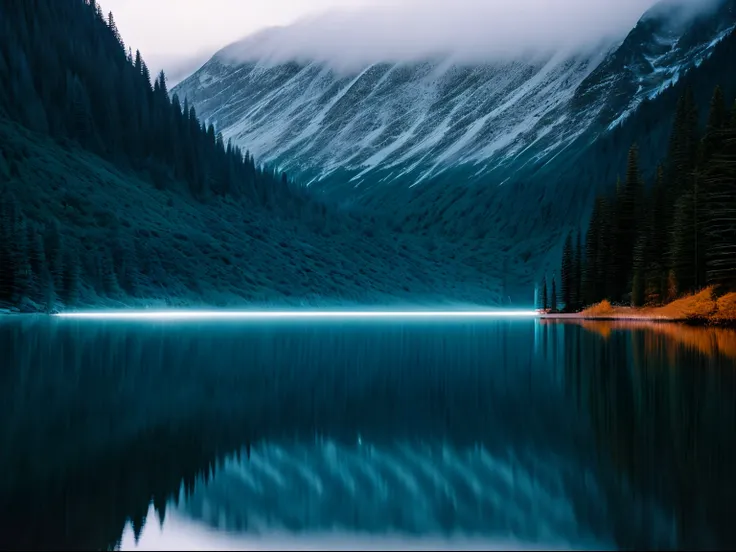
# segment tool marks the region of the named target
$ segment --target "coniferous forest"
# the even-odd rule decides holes
[[[711,286],[718,293],[733,291],[736,287],[736,102],[730,105],[718,86],[713,93],[705,128],[698,128],[699,113],[691,90],[687,88],[678,101],[666,158],[661,161],[653,182],[644,182],[639,169],[639,150],[636,144],[630,147],[624,180],[617,181],[614,193],[597,197],[584,239],[579,232],[567,237],[563,250],[560,273],[564,311],[572,312],[605,299],[612,303],[638,306],[667,304],[681,296]],[[556,310],[552,303],[544,302],[539,307]]]
[[[451,254],[453,243],[410,235],[354,213],[343,212],[274,168],[259,165],[252,155],[226,142],[213,126],[199,120],[193,106],[168,91],[164,72],[152,76],[141,54],[125,46],[112,14],[103,14],[96,0],[10,0],[0,3],[0,207],[0,304],[24,305],[28,311],[97,304],[123,305],[138,297],[144,304],[233,304],[244,300],[262,303],[331,300],[369,302],[403,294],[421,297],[436,293],[448,281],[466,282],[460,294],[494,301],[495,278],[473,266],[475,259]]]

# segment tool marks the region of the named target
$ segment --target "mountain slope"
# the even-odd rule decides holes
[[[79,254],[81,269],[79,305],[131,305],[150,306],[177,305],[308,304],[315,305],[466,302],[499,303],[499,276],[484,274],[469,265],[469,257],[449,260],[454,251],[450,243],[430,244],[415,237],[375,230],[369,225],[343,218],[322,223],[277,214],[267,209],[248,208],[238,201],[219,199],[203,204],[183,194],[158,189],[78,148],[62,148],[47,139],[0,120],[1,159],[6,160],[11,175],[5,182],[5,189],[13,192],[28,219],[34,223],[58,221],[66,246]],[[130,288],[114,295],[106,292],[98,272],[98,259],[110,249],[123,251],[133,264],[129,278],[120,266],[120,284],[130,281]]]
[[[602,130],[621,121],[647,97],[653,97],[689,68],[699,64],[736,23],[732,0],[727,1],[716,12],[694,18],[675,9],[657,8],[646,14],[621,44],[603,43],[584,51],[561,51],[542,57],[478,65],[460,65],[449,59],[407,63],[378,63],[353,72],[338,72],[325,63],[272,63],[268,61],[238,61],[238,56],[252,48],[257,36],[225,48],[174,90],[195,104],[201,115],[237,143],[248,143],[257,154],[310,182],[327,182],[331,175],[349,175],[352,187],[398,182],[411,186],[466,164],[473,177],[487,180],[493,170],[503,168],[506,177],[528,162],[546,162],[586,131],[594,136]],[[266,37],[273,42],[289,40],[289,29],[275,29]]]
[[[0,302],[31,310],[51,307],[58,298],[66,307],[87,305],[156,304],[330,303],[492,303],[501,301],[499,267],[482,266],[472,251],[455,252],[452,242],[425,239],[334,211],[281,174],[262,167],[197,119],[195,110],[168,97],[164,78],[159,77],[152,88],[146,65],[139,56],[126,55],[112,17],[104,18],[96,1],[19,0],[0,4],[0,137]]]
[[[339,74],[320,64],[233,61],[235,51],[247,50],[248,41],[225,49],[174,90],[196,104],[203,116],[236,141],[247,141],[261,154],[349,209],[365,209],[399,222],[405,230],[426,235],[451,236],[460,248],[472,247],[491,264],[506,263],[514,274],[534,274],[555,269],[566,232],[584,227],[594,196],[603,188],[612,186],[625,167],[626,152],[633,141],[640,141],[643,168],[648,178],[663,155],[673,111],[668,90],[684,80],[698,87],[698,74],[708,81],[696,98],[704,109],[716,84],[721,84],[730,99],[732,62],[722,53],[730,51],[736,17],[735,0],[722,0],[711,10],[696,14],[661,5],[650,10],[623,40],[582,52],[559,52],[547,58],[484,66],[461,66],[442,61],[373,65],[356,74]],[[532,284],[514,277],[519,289]],[[500,249],[505,260],[493,258]],[[718,50],[717,63],[708,62]]]
[[[577,86],[597,64],[594,56],[558,54],[534,63],[502,63],[468,68],[441,61],[409,64],[375,64],[358,73],[343,75],[318,64],[286,64],[273,67],[255,62],[232,66],[227,63],[227,49],[176,88],[176,92],[192,101],[204,117],[237,142],[249,142],[257,153],[290,171],[296,169],[303,179],[322,179],[340,169],[354,171],[350,184],[359,185],[376,171],[390,175],[387,180],[395,180],[405,174],[410,185],[455,164],[485,161],[496,151],[516,152],[527,144],[532,134],[547,134],[554,131],[560,120],[539,121],[540,117],[570,100]]]

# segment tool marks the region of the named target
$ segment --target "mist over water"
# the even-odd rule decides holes
[[[0,424],[0,543],[6,548],[47,549],[381,549],[507,549],[730,548],[736,541],[730,510],[736,493],[734,432],[736,428],[735,332],[661,325],[553,324],[533,320],[288,322],[107,321],[22,318],[0,321],[0,347],[5,353],[0,399],[4,411]]]

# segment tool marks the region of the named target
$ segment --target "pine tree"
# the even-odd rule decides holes
[[[79,301],[80,271],[79,258],[77,252],[71,249],[67,249],[64,253],[64,266],[62,292],[62,299],[67,306],[74,306]]]
[[[48,269],[51,277],[51,282],[55,290],[62,290],[64,285],[64,272],[63,268],[64,256],[64,249],[59,225],[58,221],[53,220],[51,224],[46,228],[44,238],[44,247]]]
[[[644,305],[646,300],[647,273],[649,266],[649,261],[648,256],[651,237],[650,226],[650,211],[647,209],[642,211],[642,219],[638,226],[639,230],[634,249],[633,260],[633,272],[631,294],[631,304],[635,307],[640,307]]]
[[[583,271],[582,242],[581,233],[579,229],[576,232],[574,263],[574,274],[573,305],[573,310],[579,310],[582,306],[582,293]]]
[[[614,241],[615,245],[615,255],[617,259],[618,279],[612,292],[612,299],[618,299],[628,287],[628,283],[632,275],[634,250],[637,238],[637,224],[640,217],[639,211],[642,201],[642,189],[638,161],[638,148],[635,143],[629,150],[627,165],[626,181],[618,195],[618,203],[616,211],[617,225]]]
[[[557,296],[556,281],[553,273],[552,279],[551,290],[550,303],[550,307],[552,312],[557,312]]]
[[[11,245],[11,253],[10,262],[13,272],[13,279],[12,292],[13,302],[19,303],[23,297],[27,297],[31,290],[32,276],[29,260],[27,233],[27,223],[25,218],[22,213],[18,212],[12,222]]]
[[[700,197],[696,175],[696,163],[699,150],[697,131],[697,110],[691,90],[688,88],[680,99],[672,133],[671,146],[668,158],[669,179],[667,209],[671,214],[669,228],[670,235],[668,259],[671,273],[668,278],[668,296],[697,288],[699,284],[699,258],[701,254],[698,243],[701,232],[698,221]]]
[[[597,277],[599,288],[598,294],[599,300],[606,298],[614,300],[617,294],[620,270],[617,263],[616,232],[616,212],[615,203],[602,198],[601,209],[602,215],[598,238],[597,252],[598,256],[597,263]]]
[[[727,127],[729,120],[729,115],[724,96],[721,89],[718,85],[714,91],[710,104],[710,109],[704,137],[702,141],[701,156],[700,163],[705,164],[720,147],[720,142],[722,138],[722,131]]]
[[[668,265],[666,254],[669,248],[670,236],[669,232],[670,218],[667,201],[668,195],[665,180],[664,166],[658,165],[655,182],[652,190],[650,206],[651,206],[650,215],[651,224],[650,231],[651,238],[649,254],[650,260],[647,278],[648,300],[655,303],[660,303],[664,301],[666,294],[667,269]]]
[[[704,232],[707,237],[708,249],[706,256],[706,271],[707,283],[731,289],[736,288],[736,127],[725,131],[721,149],[714,154],[703,174],[703,180],[708,192],[706,198],[708,217],[704,223]]]
[[[682,194],[676,203],[671,234],[670,259],[670,266],[676,278],[677,285],[676,289],[678,294],[695,289],[697,278],[697,268],[694,261],[696,256],[696,229],[695,208],[696,202],[694,191],[690,190]]]
[[[36,226],[32,224],[27,224],[27,231],[28,257],[30,268],[30,282],[28,295],[34,302],[41,303],[45,302],[48,298],[48,286],[52,285],[50,280],[44,248],[43,235]]]
[[[562,299],[565,311],[572,312],[573,304],[573,296],[575,285],[574,279],[575,277],[575,262],[573,248],[573,242],[572,235],[568,234],[564,245],[561,266]]]
[[[596,200],[586,235],[586,244],[583,291],[583,301],[587,304],[591,304],[600,300],[599,294],[600,284],[598,276],[598,257],[599,236],[602,223],[602,202],[600,198]]]
[[[549,307],[547,287],[546,274],[542,281],[542,307],[545,312]]]
[[[697,125],[698,116],[697,109],[691,89],[689,87],[679,99],[671,136],[667,164],[667,180],[670,184],[668,189],[669,193],[669,204],[673,206],[680,194],[690,187],[692,174],[695,167],[698,150]]]
[[[0,303],[8,303],[12,301],[14,284],[14,267],[12,263],[12,231],[14,206],[13,205],[14,199],[11,195],[4,191],[0,191]]]
[[[120,46],[124,48],[124,44],[122,38],[114,20],[113,12],[109,11],[107,23],[113,36],[117,41],[120,45]]]

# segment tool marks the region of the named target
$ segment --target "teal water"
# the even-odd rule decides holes
[[[226,549],[429,548],[733,549],[736,539],[731,506],[736,498],[736,371],[736,334],[730,331],[653,325],[557,324],[535,320],[459,321],[186,322],[66,320],[28,317],[0,319],[0,549]]]

